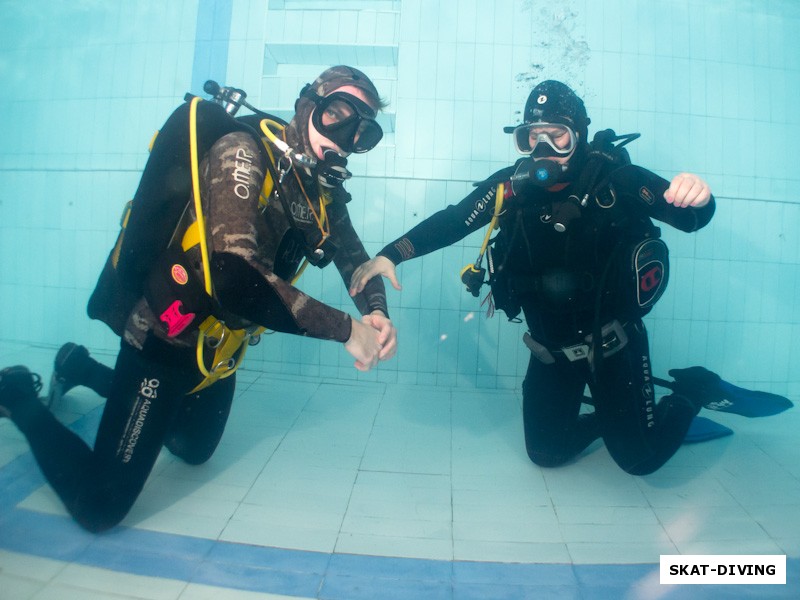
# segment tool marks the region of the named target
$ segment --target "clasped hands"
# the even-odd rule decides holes
[[[388,360],[394,356],[397,350],[397,332],[391,320],[380,311],[376,310],[369,314],[362,316],[360,321],[353,319],[350,338],[345,344],[345,348],[356,360],[354,364],[355,368],[361,371],[366,372],[376,366],[379,361]]]

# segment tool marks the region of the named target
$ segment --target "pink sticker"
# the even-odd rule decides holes
[[[174,337],[180,334],[194,319],[196,313],[190,313],[184,314],[181,312],[182,304],[181,300],[175,300],[160,316],[160,320],[166,324],[168,328],[168,337]]]

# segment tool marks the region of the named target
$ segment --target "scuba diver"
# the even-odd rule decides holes
[[[77,523],[93,533],[109,529],[123,520],[139,495],[163,446],[189,464],[200,464],[211,458],[224,431],[235,389],[235,372],[247,349],[265,329],[338,342],[355,358],[355,368],[365,372],[396,353],[396,330],[389,319],[383,282],[368,286],[354,298],[361,320],[310,297],[292,285],[306,264],[322,267],[333,262],[347,285],[356,266],[369,258],[348,216],[347,156],[371,150],[383,137],[376,115],[385,105],[371,80],[357,69],[335,65],[301,90],[289,124],[249,106],[242,91],[208,82],[205,89],[215,97],[211,102],[187,95],[186,102],[173,113],[156,136],[138,188],[124,218],[122,230],[89,302],[88,315],[109,325],[122,340],[114,369],[96,362],[85,347],[69,342],[57,352],[49,399],[51,403],[77,384],[89,387],[107,399],[93,449],[58,421],[39,399],[42,379],[22,365],[0,370],[0,415],[11,419],[27,439],[43,473]],[[235,118],[239,106],[248,106],[255,114]]]
[[[462,280],[476,297],[487,272],[481,265],[486,252],[492,303],[514,321],[522,311],[529,330],[523,338],[532,354],[522,388],[525,444],[530,460],[543,467],[557,467],[570,461],[601,437],[614,461],[629,474],[645,475],[656,471],[677,451],[705,400],[690,388],[656,399],[646,330],[642,319],[662,294],[668,279],[668,253],[652,218],[689,233],[706,226],[716,211],[709,186],[695,174],[681,173],[669,181],[631,163],[624,145],[639,135],[617,136],[609,129],[598,133],[590,144],[587,137],[590,120],[583,102],[566,84],[550,80],[539,83],[528,96],[522,125],[506,128],[523,158],[489,177],[460,202],[435,213],[390,244],[355,271],[349,292],[358,295],[377,274],[385,276],[399,289],[395,266],[447,246],[490,223],[479,260],[462,270]],[[581,412],[586,385],[591,393],[594,412]],[[490,243],[489,236],[496,227],[500,230]]]

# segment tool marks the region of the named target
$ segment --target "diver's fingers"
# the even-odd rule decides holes
[[[367,261],[355,269],[351,278],[350,295],[354,296],[362,291],[370,279],[378,275],[381,275],[388,278],[395,289],[400,290],[401,288],[400,284],[396,277],[395,266],[389,259],[382,256],[378,256]]]
[[[362,291],[369,280],[379,273],[375,265],[375,259],[371,259],[357,267],[352,276],[351,279],[350,295],[353,296]]]
[[[399,291],[403,289],[396,275],[396,270],[392,264],[392,268],[385,275],[389,280],[394,288]]]
[[[674,177],[664,195],[665,200],[676,207],[683,208],[690,206],[697,207],[701,207],[708,203],[711,195],[709,186],[705,181],[696,175],[687,173],[681,173]]]
[[[397,347],[397,332],[396,328],[390,319],[382,314],[372,314],[364,317],[363,320],[379,331],[378,337],[378,341],[381,347],[379,355],[379,360],[387,360],[391,358],[395,355]]]
[[[354,296],[362,291],[367,282],[371,277],[364,274],[367,270],[364,266],[368,263],[364,263],[355,270],[351,279],[351,283],[349,291],[350,295]]]
[[[383,361],[388,360],[395,356],[397,349],[397,340],[396,335],[393,335],[382,348],[379,354],[379,360]]]

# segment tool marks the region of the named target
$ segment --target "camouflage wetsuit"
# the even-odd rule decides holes
[[[28,439],[43,473],[75,519],[90,531],[102,531],[116,524],[131,510],[163,446],[192,465],[206,461],[216,449],[226,424],[235,387],[235,374],[193,395],[187,395],[202,379],[195,362],[196,323],[172,337],[144,297],[133,300],[134,307],[124,322],[121,348],[114,370],[95,365],[94,389],[108,398],[93,449],[55,419],[40,402],[25,403],[12,418]],[[273,330],[344,342],[350,337],[351,317],[306,295],[288,283],[303,258],[305,238],[318,232],[312,212],[320,213],[316,179],[305,173],[287,173],[283,189],[295,222],[291,228],[282,203],[271,197],[264,208],[258,204],[264,178],[261,142],[248,133],[234,132],[219,139],[201,162],[201,185],[216,301],[215,315],[235,329],[254,323]],[[326,209],[332,239],[338,249],[333,260],[347,284],[355,267],[368,258],[352,226],[345,203],[349,197],[343,188],[336,188]],[[377,309],[387,313],[383,282],[378,281],[355,300],[362,315]],[[190,249],[188,258],[198,277],[203,277],[198,249]],[[309,196],[308,202],[303,194],[300,181]]]

